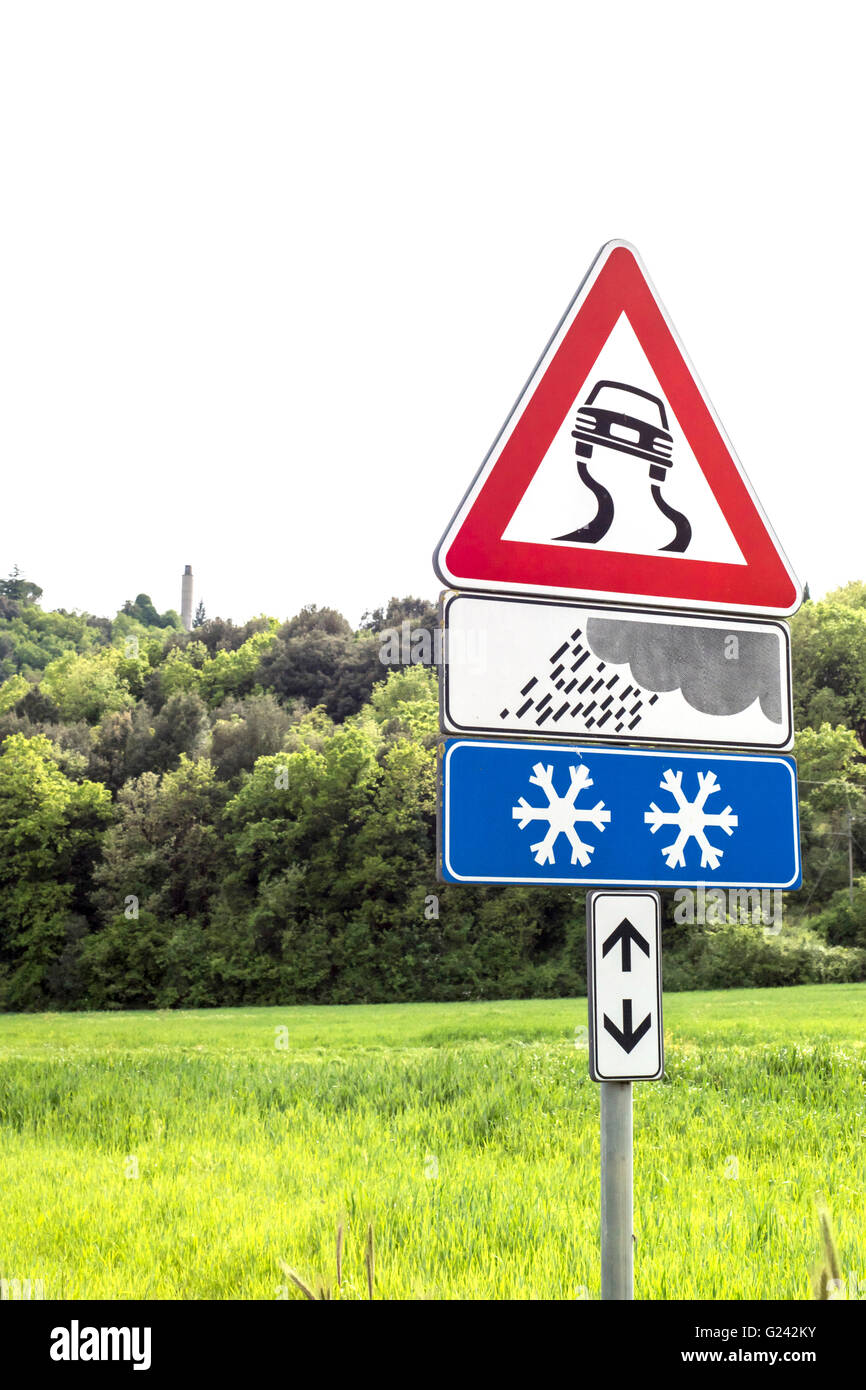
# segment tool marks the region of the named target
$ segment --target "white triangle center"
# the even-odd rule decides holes
[[[744,565],[745,560],[624,311],[617,321],[504,532],[502,539],[622,553],[654,555]],[[578,407],[594,421],[591,445],[573,437]],[[610,420],[611,412],[633,421],[633,426]],[[619,384],[599,387],[590,407],[587,401],[600,381]],[[653,459],[628,452],[630,447],[653,453]],[[564,539],[577,530],[584,538]]]

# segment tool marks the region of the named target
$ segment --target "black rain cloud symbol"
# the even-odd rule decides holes
[[[699,712],[711,715],[732,715],[747,709],[757,698],[766,717],[777,724],[783,722],[778,638],[771,634],[657,622],[632,621],[594,616],[587,621],[586,638],[593,652],[603,661],[615,664],[628,663],[635,681],[649,690],[661,693],[680,689],[686,701]]]

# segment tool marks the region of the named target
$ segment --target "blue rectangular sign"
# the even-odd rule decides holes
[[[446,739],[440,749],[439,866],[441,879],[455,882],[593,885],[688,886],[711,883],[727,887],[795,889],[801,884],[796,768],[792,757],[568,746],[506,741],[481,741]]]

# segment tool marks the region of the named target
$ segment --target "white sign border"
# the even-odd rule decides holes
[[[661,910],[660,892],[651,889],[635,890],[588,889],[586,901],[587,983],[589,1057],[589,1075],[594,1082],[620,1081],[652,1081],[662,1079],[665,1071],[663,1005]],[[595,937],[596,933],[595,904],[598,897],[648,898],[653,900],[655,909],[656,987],[657,1003],[657,1030],[659,1065],[654,1074],[601,1075],[596,1064],[596,1027],[598,1011],[597,986],[595,971]]]

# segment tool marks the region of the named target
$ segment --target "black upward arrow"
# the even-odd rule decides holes
[[[650,947],[648,942],[637,930],[628,918],[624,918],[607,939],[603,947],[603,956],[607,955],[617,942],[621,942],[622,952],[622,971],[631,972],[631,945],[632,941],[641,949],[649,959]]]
[[[651,1025],[651,1013],[633,1031],[632,1024],[632,1002],[629,998],[623,1001],[623,1026],[622,1031],[604,1014],[604,1029],[609,1032],[620,1046],[629,1054],[637,1044],[649,1030]]]

